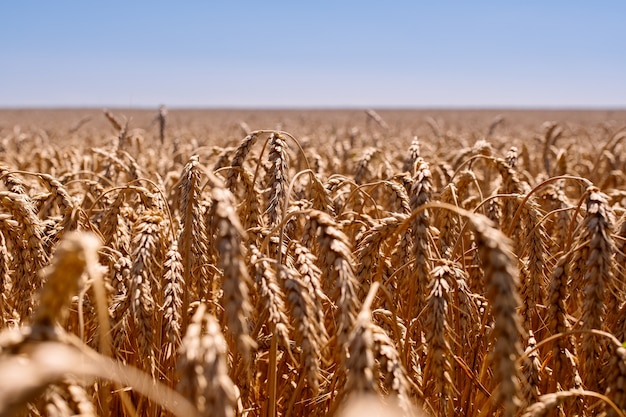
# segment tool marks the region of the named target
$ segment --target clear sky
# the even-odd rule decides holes
[[[161,1],[157,0],[61,1],[8,0],[0,2],[0,107],[68,106],[155,107],[162,103],[170,107],[596,107],[626,108],[626,1],[557,0],[535,1],[372,1],[366,0],[270,1]]]

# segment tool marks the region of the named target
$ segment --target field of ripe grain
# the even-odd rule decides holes
[[[626,248],[626,111],[218,111],[104,111],[88,110],[0,110],[0,416],[375,416],[624,416],[626,412]]]

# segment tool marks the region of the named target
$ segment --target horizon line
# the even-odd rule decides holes
[[[211,105],[201,106],[192,105],[186,106],[169,106],[165,104],[165,109],[173,111],[362,111],[366,110],[395,111],[626,111],[626,105],[610,106],[584,105],[539,105],[535,106],[527,105],[505,106],[491,105],[493,106],[471,105],[429,106],[423,105],[407,106],[403,105],[395,106],[386,105],[376,106],[360,106],[336,105],[320,106],[316,105],[308,106],[215,106]],[[89,105],[73,105],[69,106],[63,105],[13,106],[0,105],[0,111],[82,110],[116,110],[149,111],[159,110],[160,105],[152,106]]]

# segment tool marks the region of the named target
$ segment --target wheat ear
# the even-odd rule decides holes
[[[582,306],[582,321],[584,329],[593,329],[604,330],[607,325],[605,321],[608,307],[617,312],[618,304],[612,295],[612,289],[614,276],[613,265],[613,258],[615,251],[615,246],[611,235],[614,225],[614,215],[608,204],[607,197],[594,187],[588,190],[586,201],[586,215],[580,227],[580,233],[576,242],[576,249],[572,261],[572,269],[577,275],[572,277],[573,283],[582,283],[584,298]],[[601,376],[599,368],[603,346],[586,333],[583,337],[580,354],[586,386],[591,389],[598,389]]]
[[[491,306],[491,310],[495,321],[492,335],[494,339],[491,360],[494,371],[494,381],[496,388],[493,394],[494,403],[503,408],[503,417],[514,417],[518,412],[520,405],[520,396],[519,383],[521,377],[517,362],[522,353],[521,342],[523,331],[518,311],[520,304],[520,300],[517,290],[519,284],[517,272],[511,253],[510,241],[484,217],[473,216],[469,218],[476,233],[476,240],[485,275],[486,296]]]
[[[191,321],[182,342],[177,370],[179,376],[178,391],[191,400],[198,410],[200,416],[236,417],[237,413],[238,390],[228,375],[227,345],[216,318],[209,314],[205,304],[200,304]]]
[[[433,268],[430,285],[430,294],[426,303],[426,323],[424,324],[427,349],[426,365],[424,369],[424,378],[427,382],[424,391],[425,395],[434,397],[437,401],[433,406],[439,415],[452,415],[455,407],[453,402],[456,392],[453,380],[454,371],[452,365],[452,353],[449,342],[448,307],[449,302],[450,282],[452,278],[452,270],[447,264]]]
[[[181,341],[182,335],[181,331],[183,319],[183,314],[188,314],[182,310],[183,301],[182,301],[185,284],[184,279],[182,258],[179,252],[177,242],[174,240],[165,256],[163,282],[163,303],[161,308],[163,312],[162,318],[163,348],[163,360],[168,361],[174,358]]]
[[[420,211],[413,219],[411,226],[413,234],[411,238],[413,245],[413,256],[415,260],[414,270],[415,282],[401,283],[401,290],[408,293],[407,317],[417,317],[426,304],[425,300],[432,266],[430,260],[431,256],[430,215],[429,211],[425,209]],[[409,193],[411,209],[414,211],[430,201],[432,192],[432,178],[428,163],[419,158],[416,164],[415,173],[412,186]]]
[[[21,318],[25,318],[32,307],[32,293],[41,287],[42,281],[37,279],[29,281],[28,277],[37,277],[37,272],[48,263],[48,257],[44,248],[44,235],[40,220],[35,213],[33,205],[27,195],[9,192],[0,192],[0,205],[9,211],[9,212],[22,228],[23,232],[16,244],[14,251],[14,260],[15,268],[13,281],[15,288],[15,297],[23,301],[16,307]]]
[[[94,271],[94,267],[98,264],[98,258],[97,251],[101,244],[94,235],[85,233],[68,233],[62,241],[56,251],[51,264],[42,272],[46,279],[46,283],[39,296],[39,304],[32,318],[32,327],[52,326],[67,317],[70,300],[73,295],[77,294],[82,283],[82,276],[85,271]]]
[[[164,254],[163,231],[163,224],[164,220],[163,213],[159,210],[153,209],[147,211],[139,217],[133,228],[133,239],[132,262],[129,291],[130,301],[130,312],[137,335],[138,363],[155,377],[157,373],[157,361],[155,347],[157,343],[156,334],[157,323],[155,314],[158,302],[154,295],[160,292],[160,287]]]
[[[256,142],[258,138],[257,134],[253,132],[253,133],[247,135],[237,148],[230,164],[233,169],[230,170],[227,176],[225,185],[230,191],[234,193],[236,192],[235,188],[239,174],[239,170],[236,168],[243,168],[243,164],[252,147]]]
[[[335,285],[334,300],[337,304],[338,310],[336,320],[336,333],[340,347],[347,348],[348,334],[357,316],[359,301],[356,295],[357,283],[354,274],[354,261],[348,238],[338,227],[335,221],[326,213],[312,210],[309,215],[312,227],[317,231],[317,238],[320,248],[320,262],[323,273],[322,280]]]
[[[269,159],[271,166],[268,172],[269,188],[265,212],[267,213],[269,227],[275,227],[279,222],[283,213],[284,201],[289,198],[286,188],[289,182],[288,177],[288,164],[287,143],[280,134],[272,133],[269,139],[270,152],[269,153]]]
[[[216,236],[215,243],[219,254],[218,266],[223,272],[222,290],[223,294],[221,304],[224,308],[228,324],[229,331],[235,336],[237,349],[245,364],[250,364],[252,352],[256,348],[256,344],[250,335],[249,321],[252,316],[252,308],[249,297],[249,289],[252,284],[246,267],[242,249],[242,241],[245,237],[245,233],[236,214],[234,197],[230,191],[221,185],[221,181],[215,177],[211,179],[214,186],[211,192],[212,205],[207,217]]]

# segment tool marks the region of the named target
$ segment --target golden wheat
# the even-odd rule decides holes
[[[342,119],[282,119],[280,124],[302,133],[301,138],[279,130],[251,130],[252,123],[277,123],[273,121],[230,119],[228,128],[183,125],[163,107],[156,116],[158,130],[150,134],[132,119],[105,111],[100,130],[83,128],[87,116],[60,130],[15,126],[0,133],[0,416],[82,415],[87,416],[345,416],[367,403],[360,416],[375,415],[382,405],[385,415],[478,416],[601,415],[624,416],[626,412],[626,267],[626,190],[624,134],[612,120],[549,122],[514,114],[492,115],[479,122],[458,114],[459,124],[444,117],[417,117],[371,110]]]

